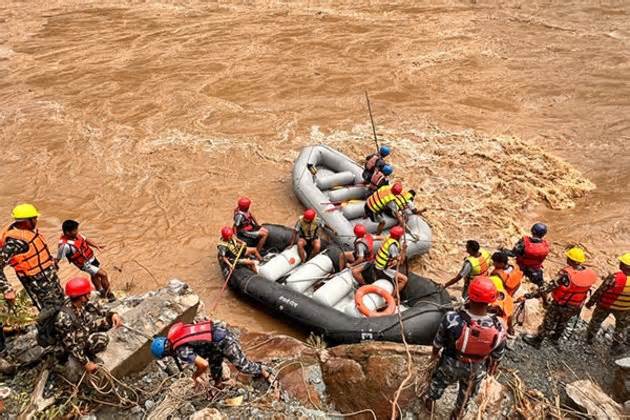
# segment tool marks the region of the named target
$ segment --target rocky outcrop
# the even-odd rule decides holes
[[[137,331],[132,331],[123,327],[109,331],[110,342],[106,350],[98,355],[103,361],[105,367],[117,377],[121,377],[142,370],[152,359],[150,352],[150,342],[149,338],[159,334],[164,334],[172,324],[178,321],[190,322],[194,319],[200,302],[199,297],[190,290],[186,284],[173,278],[166,287],[140,296],[122,299],[110,309],[120,314],[128,325]]]
[[[622,407],[608,396],[599,386],[588,380],[580,380],[566,385],[566,392],[571,401],[581,409],[591,418],[605,420],[616,420],[622,418]]]
[[[329,398],[337,410],[343,413],[352,412],[367,409],[373,409],[378,418],[389,418],[391,411],[391,400],[399,386],[407,374],[407,357],[404,346],[397,343],[369,342],[340,346],[327,350],[327,356],[322,364],[322,372]],[[424,346],[409,346],[412,357],[412,365],[413,379],[426,377],[426,368],[429,364],[432,348]],[[402,392],[398,401],[399,405],[402,411],[417,399],[414,386],[409,386]]]
[[[626,401],[630,400],[630,357],[626,357],[615,361],[615,373],[613,387],[614,396],[620,401]]]

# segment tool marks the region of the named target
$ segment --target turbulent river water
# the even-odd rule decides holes
[[[551,226],[550,236],[558,245],[573,241],[585,244],[603,271],[615,268],[614,256],[629,251],[630,180],[630,3],[621,1],[507,2],[271,1],[226,2],[186,1],[5,1],[0,6],[0,212],[7,220],[12,205],[22,201],[34,202],[43,214],[40,226],[54,249],[61,221],[69,217],[81,220],[83,232],[108,246],[100,255],[117,289],[147,290],[174,276],[186,280],[210,303],[222,285],[214,253],[220,227],[230,221],[235,201],[241,195],[251,196],[258,219],[292,225],[301,208],[292,193],[290,178],[291,162],[302,145],[350,134],[366,140],[362,153],[372,147],[363,91],[369,90],[379,130],[391,145],[414,128],[474,134],[462,148],[474,148],[476,138],[519,138],[519,149],[535,165],[535,155],[543,151],[564,159],[597,187],[558,210],[546,207],[545,200],[533,200],[506,215],[523,229],[536,219],[545,219]],[[257,329],[287,331],[287,326],[227,293],[216,316]],[[430,260],[417,266],[443,280],[461,257],[461,246],[436,247]],[[437,232],[436,240],[453,237],[455,207],[434,211],[435,221],[451,227]],[[466,228],[465,233],[490,238],[502,229],[489,217]],[[392,159],[407,171],[431,170],[431,157],[418,164],[412,153]],[[455,165],[466,173],[486,164],[463,153]],[[475,200],[476,189],[464,187],[449,192],[454,207],[459,196]],[[538,170],[525,162],[520,168],[495,167],[494,174],[500,178],[504,172]],[[516,200],[521,190],[498,191],[500,202]],[[447,168],[431,172],[447,182],[452,174]],[[473,211],[491,216],[495,209],[479,207]],[[64,265],[64,278],[74,270]],[[424,180],[425,192],[433,181]]]

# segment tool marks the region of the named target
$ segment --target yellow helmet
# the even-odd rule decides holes
[[[40,215],[36,207],[31,204],[25,203],[20,204],[13,208],[11,215],[13,219],[17,220],[22,219],[28,219],[36,217]]]
[[[630,266],[630,252],[628,253],[626,253],[618,257],[619,261],[620,261],[625,265]]]
[[[565,254],[569,259],[580,264],[585,262],[586,261],[586,257],[583,249],[579,247],[575,246],[566,251]]]

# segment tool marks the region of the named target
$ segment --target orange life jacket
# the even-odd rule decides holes
[[[204,342],[212,342],[212,321],[205,321],[193,324],[185,324],[181,322],[175,324],[168,330],[167,338],[173,351],[184,344]]]
[[[386,185],[381,187],[370,195],[367,200],[367,207],[375,214],[381,213],[390,202],[394,201],[396,196],[392,193],[390,185]]]
[[[236,221],[236,217],[239,213],[240,214],[244,216],[244,222],[243,224],[239,226],[235,226],[237,232],[242,230],[246,231],[250,231],[254,229],[255,225],[253,217],[250,211],[243,211],[236,207],[234,211],[234,218]]]
[[[3,246],[7,238],[11,238],[22,241],[28,244],[28,250],[23,253],[15,255],[9,260],[9,264],[13,267],[18,277],[31,277],[39,274],[54,264],[52,255],[51,255],[44,239],[37,229],[33,231],[16,228],[11,224],[2,231],[0,238],[0,246]]]
[[[539,269],[543,267],[543,263],[550,251],[550,246],[547,240],[543,240],[540,242],[535,242],[528,236],[524,236],[523,241],[524,247],[522,256],[517,256],[516,259],[518,265],[522,268]]]
[[[588,292],[597,279],[597,275],[593,270],[586,268],[582,270],[577,270],[571,267],[564,267],[561,271],[565,272],[569,279],[569,286],[560,286],[553,290],[552,295],[555,302],[561,305],[566,305],[576,307],[581,307],[584,301],[586,300]]]
[[[71,239],[64,235],[61,236],[59,242],[60,245],[66,244],[70,245],[74,247],[75,251],[69,258],[68,256],[69,261],[79,268],[82,268],[94,255],[93,251],[83,236],[78,233],[76,239]]]
[[[370,261],[374,259],[374,240],[371,234],[366,234],[363,238],[359,238],[355,239],[354,246],[356,250],[356,247],[357,243],[362,243],[366,246],[368,250],[368,254],[366,258],[366,260]]]
[[[523,274],[521,270],[517,267],[512,267],[512,270],[509,272],[495,268],[493,270],[490,276],[498,276],[501,280],[503,284],[505,290],[508,295],[513,296],[519,288],[522,282]]]
[[[478,276],[483,276],[487,275],[490,266],[491,256],[490,252],[483,248],[480,248],[479,252],[481,256],[477,257],[469,256],[465,258],[472,265],[472,269],[469,275],[471,279]]]
[[[622,271],[615,273],[613,286],[605,291],[602,295],[598,303],[599,306],[605,309],[612,309],[622,311],[630,310],[630,275],[626,275]]]
[[[455,343],[455,347],[458,353],[458,359],[463,362],[468,363],[477,363],[483,361],[490,355],[497,345],[499,341],[501,333],[495,326],[490,327],[482,326],[476,321],[469,318],[465,319],[465,323],[460,336]]]

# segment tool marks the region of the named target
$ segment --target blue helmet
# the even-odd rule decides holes
[[[166,356],[167,338],[163,336],[159,336],[154,338],[151,344],[151,352],[155,358],[160,359]]]
[[[536,223],[531,227],[531,232],[534,236],[542,238],[546,234],[548,229],[547,227],[548,226],[543,223]]]
[[[381,146],[379,149],[379,153],[381,157],[385,157],[389,155],[391,152],[391,148],[387,146]]]
[[[385,165],[384,165],[381,171],[384,175],[388,176],[392,174],[394,169],[392,165],[387,164]]]

